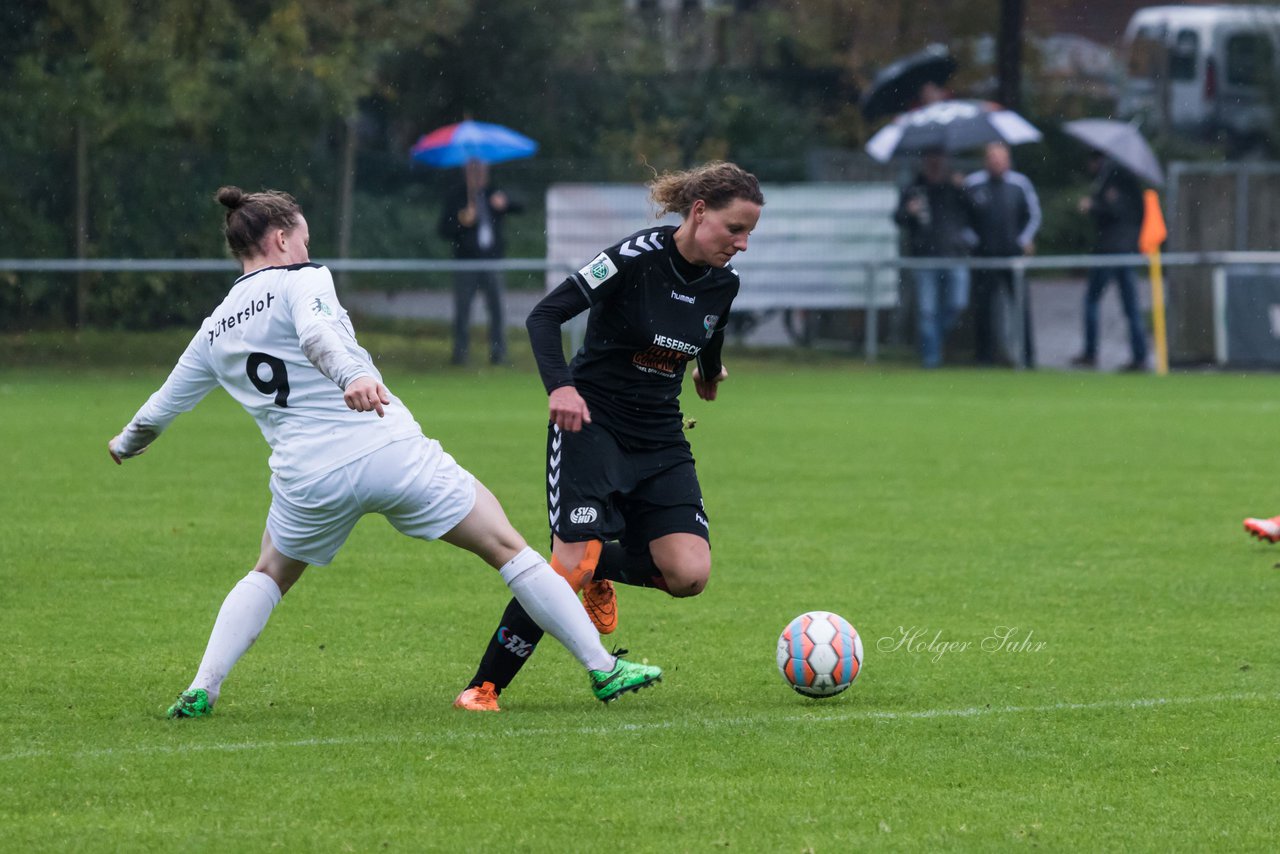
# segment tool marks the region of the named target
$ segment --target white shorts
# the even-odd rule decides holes
[[[361,517],[372,512],[383,515],[399,532],[426,540],[437,539],[460,523],[473,509],[476,498],[475,478],[444,451],[438,441],[423,436],[397,441],[333,471],[298,484],[281,482],[273,476],[270,485],[274,497],[269,510],[266,528],[276,549],[286,556],[309,564],[325,565],[331,562]]]

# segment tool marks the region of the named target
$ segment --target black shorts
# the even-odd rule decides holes
[[[629,551],[644,551],[653,540],[671,533],[690,533],[709,541],[709,520],[704,509],[692,453],[686,442],[651,451],[624,451],[610,431],[591,423],[577,433],[563,432],[552,423],[548,432],[547,461],[548,508],[551,533],[565,542],[583,542],[593,540],[620,540]]]

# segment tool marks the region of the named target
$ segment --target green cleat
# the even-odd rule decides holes
[[[661,681],[662,672],[659,667],[630,662],[618,657],[612,671],[589,671],[592,690],[596,698],[605,703],[610,702],[625,693],[637,690],[648,685]],[[625,654],[627,650],[618,650],[615,655]]]
[[[171,719],[205,717],[212,714],[212,704],[205,689],[197,689],[184,692],[167,711],[167,717]]]

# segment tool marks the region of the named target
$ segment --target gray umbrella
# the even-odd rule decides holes
[[[1156,186],[1164,186],[1164,175],[1161,166],[1150,146],[1137,128],[1128,123],[1109,119],[1082,119],[1067,122],[1063,126],[1064,131],[1094,149],[1106,155],[1117,164],[1142,180]]]

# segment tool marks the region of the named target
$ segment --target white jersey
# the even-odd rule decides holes
[[[121,455],[137,454],[180,414],[189,410],[219,384],[255,419],[272,452],[269,464],[276,477],[292,481],[323,474],[398,440],[423,435],[420,427],[400,400],[393,395],[383,417],[347,408],[342,390],[360,375],[382,380],[368,353],[357,342],[347,312],[339,305],[329,269],[309,263],[260,269],[240,277],[219,306],[205,320],[161,388],[140,409],[121,436]]]

